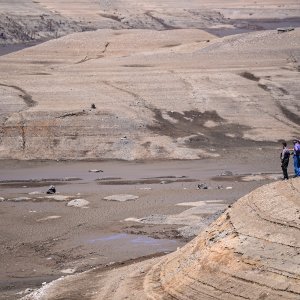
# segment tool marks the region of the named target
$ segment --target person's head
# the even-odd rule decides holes
[[[283,147],[287,147],[287,143],[285,141],[283,142],[282,143]]]
[[[299,142],[299,140],[295,139],[293,140],[293,144],[295,144]]]

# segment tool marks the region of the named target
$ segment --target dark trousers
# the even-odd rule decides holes
[[[288,178],[288,173],[287,169],[288,169],[289,160],[284,159],[282,162],[281,169],[282,167],[283,175],[284,179],[288,179],[289,177]]]

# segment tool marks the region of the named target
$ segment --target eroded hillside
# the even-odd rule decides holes
[[[195,159],[200,157],[217,156],[221,154],[221,148],[263,146],[284,138],[291,139],[299,134],[299,89],[300,29],[278,35],[277,31],[264,31],[219,38],[197,29],[163,31],[141,30],[104,30],[74,34],[0,58],[1,123],[0,157],[24,159],[49,158],[54,159],[84,159],[89,158],[112,159]]]

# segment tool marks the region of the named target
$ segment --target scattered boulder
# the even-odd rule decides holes
[[[27,194],[32,195],[43,194],[39,191],[32,191],[34,192],[30,192]]]
[[[277,28],[277,33],[283,33],[292,31],[295,29],[293,27],[289,27],[287,28]]]
[[[70,268],[62,270],[61,269],[61,273],[67,274],[71,274],[75,273],[76,269],[74,268]]]
[[[233,173],[230,171],[224,171],[219,175],[222,176],[233,176]]]
[[[41,222],[44,221],[58,219],[62,217],[60,216],[59,216],[53,215],[55,216],[50,216],[36,220],[37,222]]]
[[[120,194],[116,195],[113,195],[102,198],[105,200],[112,201],[118,201],[123,202],[131,200],[135,200],[139,198],[139,196],[126,194]]]
[[[89,172],[91,172],[96,173],[103,172],[103,170],[97,169],[90,169]]]
[[[52,195],[50,196],[45,196],[45,198],[50,199],[57,201],[65,201],[70,199],[70,196],[58,195]],[[38,198],[42,198],[44,197],[40,197]]]
[[[72,207],[82,208],[83,207],[87,207],[87,206],[90,202],[84,199],[74,199],[67,203],[67,206]]]
[[[16,198],[11,199],[14,201],[24,201],[31,200],[31,198],[27,197],[18,197]]]
[[[201,183],[197,185],[197,188],[200,189],[208,189],[208,187],[205,183]]]
[[[56,189],[54,185],[51,185],[46,193],[49,194],[55,194],[56,193]]]

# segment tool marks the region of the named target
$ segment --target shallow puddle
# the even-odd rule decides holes
[[[141,235],[135,235],[123,233],[119,233],[115,234],[107,235],[86,240],[87,244],[95,244],[93,245],[99,244],[99,245],[103,243],[110,244],[111,247],[113,244],[117,244],[122,243],[122,247],[136,247],[134,246],[143,247],[149,247],[158,251],[173,251],[175,246],[179,243],[175,240],[161,239],[155,239],[147,236]]]

